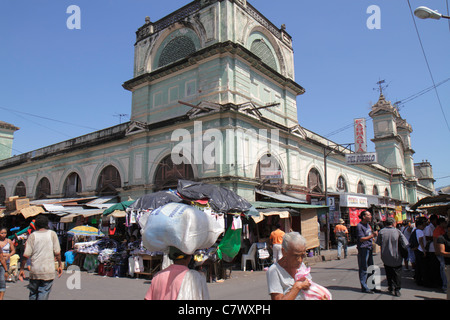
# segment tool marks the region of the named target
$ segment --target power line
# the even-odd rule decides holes
[[[42,119],[57,122],[63,124],[72,125],[70,126],[75,126],[92,130],[98,130],[98,129],[86,126],[75,124],[64,121],[59,120],[41,116],[25,112],[11,109],[3,107],[0,107],[0,109],[1,109],[15,113],[23,114],[26,115],[31,116]]]
[[[441,110],[449,132],[450,132],[450,126],[446,117],[440,98],[438,91],[437,91],[433,75],[426,55],[423,45],[414,16],[411,5],[409,0],[407,0],[410,11],[415,28],[418,38],[425,60],[427,67],[431,77],[432,82],[434,86],[435,91],[440,107]]]

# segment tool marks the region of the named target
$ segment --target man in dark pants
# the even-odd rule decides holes
[[[373,238],[377,236],[377,232],[372,230],[370,223],[372,219],[372,214],[368,211],[363,211],[360,215],[361,222],[357,226],[357,240],[358,258],[359,276],[361,287],[362,292],[367,293],[373,293],[366,284],[368,276],[367,270],[369,266],[373,265],[373,246],[372,242]]]
[[[401,284],[402,262],[403,259],[399,251],[399,241],[401,246],[406,250],[409,243],[404,235],[395,227],[396,223],[394,218],[390,217],[386,219],[386,227],[380,230],[376,243],[381,247],[381,258],[384,264],[388,285],[389,292],[398,297],[400,296]]]

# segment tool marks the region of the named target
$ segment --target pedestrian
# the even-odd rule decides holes
[[[306,255],[306,239],[297,232],[289,232],[283,237],[282,248],[283,257],[278,262],[273,264],[268,270],[266,275],[267,277],[268,290],[272,300],[304,300],[305,298],[301,290],[307,290],[310,286],[308,279],[302,279],[296,282],[295,277],[297,271],[303,264],[303,260]]]
[[[338,249],[338,261],[339,259],[340,261],[342,248],[344,249],[344,258],[347,258],[348,252],[348,235],[349,233],[347,227],[343,224],[345,223],[343,219],[340,219],[339,224],[335,227],[334,231],[336,238],[336,239],[338,246],[337,251]]]
[[[188,255],[174,247],[169,247],[169,258],[174,261],[169,267],[157,273],[153,278],[144,300],[209,300],[209,294],[205,276],[199,272],[188,268],[192,255]]]
[[[0,300],[3,300],[5,294],[6,288],[7,269],[8,270],[6,263],[6,259],[4,257],[2,249],[0,247]]]
[[[439,261],[436,256],[435,251],[434,245],[433,236],[434,231],[438,224],[438,215],[432,214],[429,219],[429,223],[430,222],[424,230],[424,234],[426,242],[425,249],[426,253],[425,258],[425,267],[424,278],[425,286],[432,287],[442,287],[442,282],[440,274],[440,265]]]
[[[57,234],[52,230],[48,230],[48,218],[41,214],[36,218],[35,225],[36,231],[30,234],[27,240],[20,267],[19,280],[23,281],[25,276],[24,268],[29,258],[30,261],[29,284],[29,300],[48,300],[49,295],[55,278],[55,258],[58,263],[57,273],[59,278],[62,274],[61,250]]]
[[[404,259],[404,263],[406,271],[407,270],[409,270],[409,261],[411,264],[411,268],[415,270],[415,257],[414,252],[408,244],[408,257]],[[411,222],[411,220],[405,220],[403,223],[403,227],[402,232],[403,234],[406,238],[408,242],[409,243],[411,235],[413,231],[413,226]]]
[[[365,293],[373,293],[373,291],[369,289],[366,282],[367,282],[368,275],[367,270],[369,266],[373,265],[373,245],[372,241],[378,235],[377,231],[373,231],[371,227],[370,223],[372,219],[372,213],[366,210],[361,212],[360,217],[361,220],[356,229],[357,237],[358,263],[360,284],[361,284],[361,291]]]
[[[395,296],[400,297],[401,284],[402,264],[403,259],[399,251],[399,247],[400,245],[406,250],[409,243],[401,231],[396,228],[396,222],[394,218],[388,217],[386,220],[386,227],[379,232],[376,242],[381,247],[381,260],[383,261],[388,285],[388,291]]]
[[[438,219],[438,227],[436,227],[434,236],[439,227],[443,229],[444,233],[439,235],[435,239],[435,248],[436,256],[440,263],[440,272],[442,283],[442,291],[445,292],[448,290],[448,280],[446,272],[449,267],[450,263],[450,225],[442,218],[444,220]]]
[[[7,228],[5,227],[1,227],[0,230],[0,248],[2,249],[4,258],[5,258],[8,269],[6,269],[7,274],[9,275],[8,270],[9,272],[10,259],[16,252],[16,250],[14,244],[11,239],[7,239]]]
[[[425,247],[425,241],[423,231],[427,224],[427,219],[423,217],[419,217],[415,222],[416,228],[414,229],[410,239],[410,246],[414,251],[416,264],[415,273],[414,279],[418,285],[424,285],[425,260],[425,254],[426,256]],[[415,239],[412,238],[415,237]]]
[[[272,246],[273,256],[273,262],[275,263],[279,261],[282,257],[282,245],[283,237],[285,234],[285,232],[281,230],[281,225],[278,223],[275,230],[271,232],[270,237],[270,242]]]

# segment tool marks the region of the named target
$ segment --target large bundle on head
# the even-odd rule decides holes
[[[170,246],[175,247],[187,254],[192,254],[198,249],[210,248],[217,240],[219,236],[223,231],[223,225],[220,224],[213,215],[208,214],[193,207],[182,203],[169,203],[151,212],[142,231],[143,243],[146,249],[150,251],[167,251]]]

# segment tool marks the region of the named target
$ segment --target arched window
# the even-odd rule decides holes
[[[343,176],[339,176],[337,183],[337,191],[340,192],[346,192],[348,191],[347,184]]]
[[[314,168],[309,171],[308,176],[308,183],[307,181],[309,191],[311,192],[318,193],[322,193],[324,189],[323,190],[323,185],[321,177],[319,171]]]
[[[6,187],[5,189],[4,185],[0,185],[0,204],[4,205],[5,204],[6,196]]]
[[[63,189],[64,191],[64,197],[68,198],[73,197],[77,197],[78,193],[82,192],[82,185],[81,180],[78,174],[74,172],[73,171],[66,179],[64,183]]]
[[[172,162],[171,156],[169,155],[162,160],[159,164],[156,171],[154,182],[154,191],[158,191],[171,188],[176,188],[178,184],[178,180],[182,179],[187,180],[193,180],[194,176],[193,169],[191,165],[183,162],[183,163],[176,165]]]
[[[51,194],[51,190],[50,181],[45,177],[39,181],[39,182],[37,186],[35,195],[35,199],[43,199],[47,198],[47,196]]]
[[[277,63],[275,58],[272,52],[269,47],[263,39],[257,39],[252,42],[252,44],[250,50],[253,53],[261,59],[263,63],[264,63],[274,70],[277,71]]]
[[[364,194],[365,194],[365,187],[362,181],[359,181],[358,184],[357,189],[357,193]]]
[[[119,171],[113,166],[109,165],[102,170],[99,176],[97,186],[97,193],[99,196],[108,195],[114,195],[118,194],[117,189],[122,187],[121,179]]]
[[[256,174],[256,178],[262,180],[267,183],[272,184],[283,184],[283,174],[282,169],[278,161],[270,154],[266,154],[260,159],[257,165]]]
[[[24,183],[22,181],[18,183],[15,188],[14,195],[17,196],[22,197],[26,197],[26,187]]]
[[[389,197],[390,196],[388,188],[385,188],[384,195],[385,197]]]
[[[379,195],[378,187],[375,185],[373,187],[373,195]]]
[[[176,61],[186,57],[196,52],[196,48],[194,43],[189,37],[185,36],[178,36],[172,40],[166,45],[161,54],[158,63],[158,67],[162,67]]]

